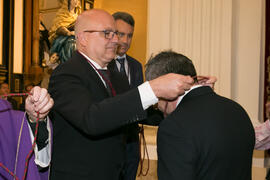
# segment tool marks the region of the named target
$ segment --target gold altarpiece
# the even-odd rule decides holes
[[[28,11],[24,11],[25,15],[24,24],[25,22],[24,30],[25,34],[24,38],[24,65],[23,69],[24,83],[25,84],[32,82],[37,83],[41,80],[43,72],[42,68],[39,65],[39,57],[38,53],[39,43],[39,30],[38,26],[39,22],[38,16],[39,18],[39,0],[25,0],[24,5],[25,5],[24,9]]]
[[[23,76],[24,84],[27,84],[31,82],[35,84],[37,84],[41,82],[43,75],[43,67],[40,66],[39,53],[39,14],[42,13],[50,12],[54,11],[56,12],[59,7],[47,8],[44,9],[40,8],[40,3],[44,3],[44,1],[50,1],[48,0],[25,0],[24,3],[24,12],[25,16],[24,21],[24,53],[23,58],[24,56]],[[93,0],[81,0],[81,6],[83,10],[93,8]],[[56,1],[58,0],[53,0]]]

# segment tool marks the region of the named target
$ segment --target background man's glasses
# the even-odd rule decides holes
[[[95,32],[102,32],[103,33],[105,38],[108,39],[113,39],[114,35],[118,35],[118,31],[104,30],[86,30],[82,32],[94,33]]]

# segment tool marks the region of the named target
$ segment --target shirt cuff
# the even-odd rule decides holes
[[[48,119],[46,123],[49,135],[48,139],[48,143],[43,149],[39,150],[38,151],[37,143],[34,148],[35,158],[34,160],[36,164],[43,168],[48,167],[50,165],[51,157],[51,152],[52,140],[51,133],[50,122]],[[29,124],[30,123],[27,123],[29,128],[31,141],[33,145],[34,139],[34,135]]]
[[[142,105],[144,110],[145,110],[152,105],[156,104],[158,101],[158,99],[154,93],[148,81],[145,82],[139,86],[138,87],[139,92],[141,100]]]

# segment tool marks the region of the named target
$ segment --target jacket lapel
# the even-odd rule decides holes
[[[96,84],[98,89],[99,89],[105,94],[108,96],[109,96],[109,94],[104,84],[95,70],[88,62],[88,61],[83,55],[76,51],[76,54],[74,53],[77,58],[75,59],[77,59],[81,62],[82,66],[82,67],[87,68],[87,71],[86,78],[88,77],[92,79]]]

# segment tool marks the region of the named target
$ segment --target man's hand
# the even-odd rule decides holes
[[[179,96],[180,95],[184,94],[185,91],[190,89],[190,88],[193,84],[194,81],[193,80],[190,76],[186,76],[177,74],[170,73],[159,77],[150,81],[149,82],[150,85],[155,94],[158,98],[169,100],[173,100]]]
[[[216,83],[217,79],[215,76],[197,76],[197,77],[199,84],[206,86],[210,86],[213,90],[214,89],[215,81]]]
[[[37,119],[37,112],[39,112],[39,119],[42,120],[46,117],[52,107],[54,103],[53,99],[51,98],[46,89],[36,86],[30,91],[31,95],[30,95],[26,98],[25,107],[27,113],[30,119],[28,120],[32,121],[36,121]]]

